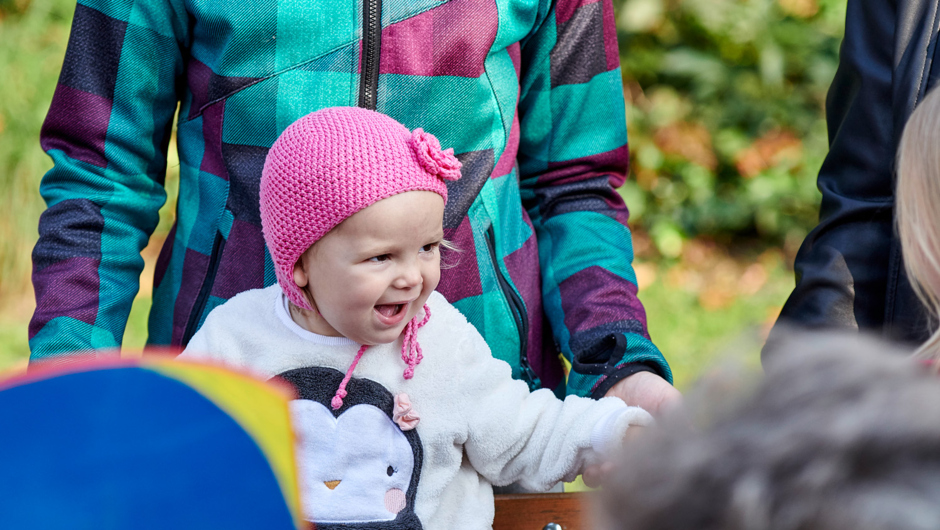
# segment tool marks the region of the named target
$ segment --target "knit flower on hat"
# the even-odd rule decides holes
[[[411,138],[411,146],[416,154],[418,162],[429,174],[437,176],[445,180],[453,181],[459,179],[461,175],[460,171],[461,163],[455,156],[452,147],[442,151],[438,138],[420,128],[416,128],[413,132]]]

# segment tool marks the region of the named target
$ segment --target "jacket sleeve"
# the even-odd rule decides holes
[[[917,341],[928,329],[926,316],[905,278],[899,243],[894,231],[894,164],[896,147],[908,115],[925,92],[936,42],[935,31],[928,22],[936,20],[936,3],[919,1],[848,0],[845,35],[840,52],[840,64],[827,96],[826,113],[831,147],[818,176],[818,186],[822,194],[820,222],[803,242],[795,261],[796,285],[782,311],[779,323],[811,327],[849,327],[881,332],[890,337]],[[770,339],[778,338],[782,328],[778,325]]]
[[[519,159],[522,201],[535,227],[541,264],[543,301],[556,343],[572,365],[567,390],[569,394],[602,396],[613,383],[639,370],[650,370],[671,381],[670,367],[649,338],[644,308],[638,299],[627,208],[616,189],[625,181],[629,158],[626,134],[624,102],[613,8],[610,0],[590,2],[559,0],[544,4],[536,30],[522,42],[519,110],[521,129]]]
[[[138,279],[144,264],[140,254],[158,221],[158,211],[167,198],[163,186],[166,168],[166,153],[177,103],[177,83],[183,72],[182,47],[188,31],[182,2],[175,0],[145,0],[130,2],[114,0],[79,0],[61,73],[41,134],[41,144],[55,165],[43,178],[39,189],[48,207],[39,220],[39,239],[33,251],[33,280],[37,306],[29,326],[31,361],[66,361],[76,353],[120,347],[131,304],[139,288]]]
[[[513,379],[509,365],[503,361],[493,358],[484,340],[470,325],[458,361],[464,366],[455,366],[455,373],[461,374],[452,401],[459,404],[466,426],[467,437],[463,445],[468,459],[477,472],[495,485],[504,485],[516,482],[531,490],[545,491],[561,480],[572,480],[583,471],[585,465],[598,462],[602,454],[618,450],[626,432],[633,425],[649,425],[653,418],[641,408],[627,406],[617,398],[605,398],[598,401],[571,395],[561,402],[548,388],[530,392],[525,382]]]

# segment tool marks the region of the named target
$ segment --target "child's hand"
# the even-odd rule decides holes
[[[613,462],[607,461],[600,464],[586,467],[582,475],[582,479],[585,485],[591,488],[596,488],[605,482],[606,478],[612,470],[614,466]]]
[[[646,410],[656,417],[661,417],[665,412],[682,407],[682,394],[664,379],[657,375],[650,372],[640,372],[625,378],[617,383],[606,393],[605,397],[618,397],[631,406],[637,406]]]
[[[586,466],[582,474],[582,479],[586,486],[592,488],[596,488],[601,486],[614,468],[615,464],[611,460],[606,460],[598,464],[590,465]],[[645,430],[643,426],[637,425],[632,425],[627,430],[623,438],[623,445],[625,446],[630,443],[633,439],[641,436]]]

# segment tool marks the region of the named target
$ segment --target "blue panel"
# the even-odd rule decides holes
[[[0,456],[3,479],[0,483],[0,528],[69,529],[293,528],[292,519],[270,465],[253,440],[233,419],[189,386],[142,368],[115,368],[64,375],[0,391]]]

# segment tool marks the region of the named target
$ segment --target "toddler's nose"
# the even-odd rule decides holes
[[[394,285],[397,289],[410,289],[422,283],[422,277],[420,267],[408,265],[403,267]]]

